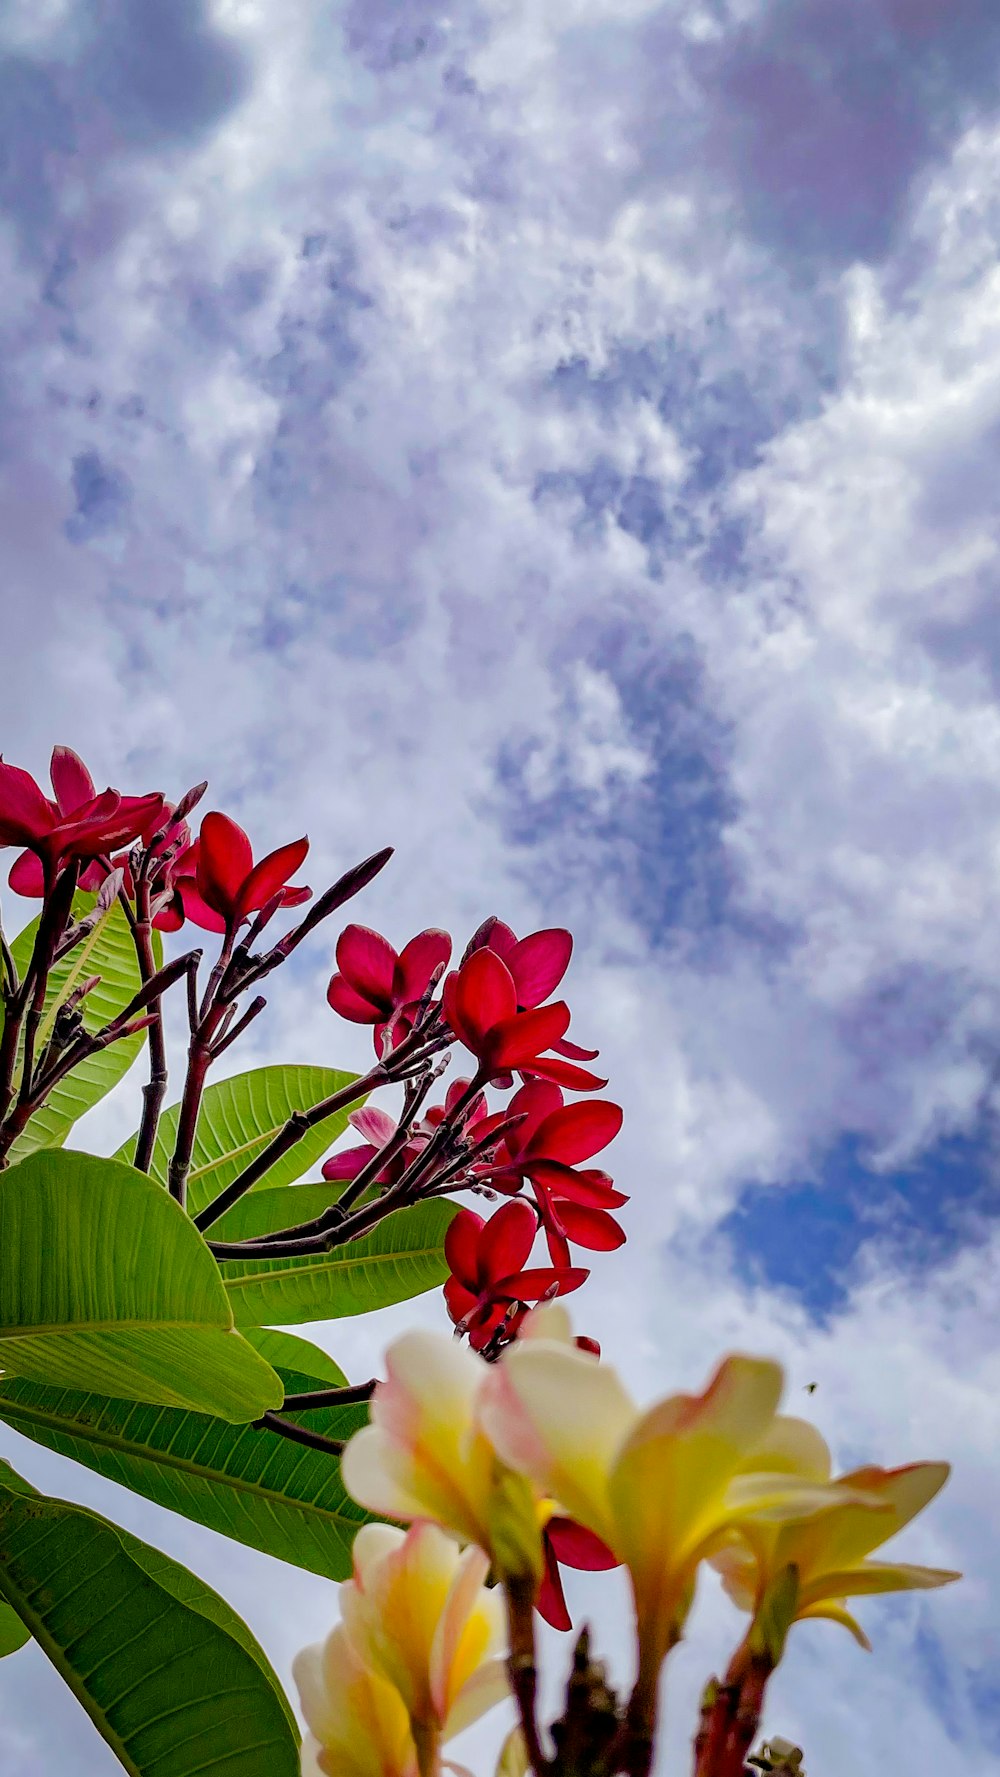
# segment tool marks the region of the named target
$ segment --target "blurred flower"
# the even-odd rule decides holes
[[[449,961],[453,944],[448,933],[431,927],[410,940],[399,954],[381,934],[361,925],[349,924],[341,934],[336,947],[337,972],[331,977],[327,992],[328,1002],[336,1013],[353,1022],[373,1025],[376,1053],[382,1055],[382,1037],[388,1027],[396,1045],[412,1028],[407,1015],[422,998],[436,969]]]
[[[950,1474],[948,1464],[925,1462],[891,1470],[867,1466],[840,1477],[831,1486],[832,1504],[803,1518],[771,1522],[761,1519],[747,1526],[743,1535],[734,1535],[711,1557],[733,1602],[755,1614],[776,1577],[791,1565],[797,1573],[793,1620],[817,1617],[842,1623],[866,1649],[871,1644],[843,1601],[848,1597],[893,1591],[939,1587],[962,1576],[954,1571],[869,1560],[865,1557],[899,1531],[938,1494]]]
[[[568,1341],[566,1317],[545,1306],[527,1319],[519,1339],[490,1370],[479,1400],[480,1423],[504,1462],[527,1477],[566,1514],[598,1536],[629,1570],[634,1593],[642,1670],[648,1682],[681,1630],[691,1604],[697,1568],[729,1528],[743,1528],[763,1512],[827,1504],[830,1490],[820,1483],[822,1439],[805,1423],[775,1416],[782,1385],[781,1367],[767,1360],[732,1355],[722,1363],[703,1394],[670,1396],[643,1412],[632,1401],[615,1371]]]
[[[477,1546],[462,1549],[433,1523],[421,1522],[404,1531],[385,1525],[365,1524],[357,1534],[353,1548],[354,1578],[340,1589],[341,1619],[354,1647],[364,1662],[393,1684],[405,1703],[416,1744],[437,1746],[471,1724],[507,1695],[505,1614],[501,1595],[485,1586],[490,1561]]]
[[[342,1624],[337,1626],[321,1646],[310,1646],[300,1652],[293,1661],[293,1673],[310,1735],[303,1748],[303,1774],[315,1768],[331,1777],[418,1777],[417,1756],[406,1705],[395,1686],[361,1659]]]

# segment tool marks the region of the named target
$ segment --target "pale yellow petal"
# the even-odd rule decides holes
[[[936,1495],[948,1479],[951,1467],[945,1463],[926,1462],[907,1465],[893,1470],[865,1467],[838,1478],[837,1485],[843,1489],[879,1498],[885,1509],[885,1516],[869,1516],[862,1512],[845,1515],[838,1529],[837,1539],[830,1547],[830,1565],[845,1567],[852,1566],[910,1522]]]
[[[799,1611],[800,1618],[824,1619],[837,1623],[846,1628],[865,1651],[871,1651],[871,1643],[858,1622],[844,1606],[834,1601],[830,1601]]]
[[[449,1739],[461,1732],[510,1695],[506,1659],[494,1659],[479,1666],[456,1698],[449,1713],[445,1728],[445,1738]]]
[[[474,1547],[463,1552],[456,1567],[437,1622],[429,1653],[429,1687],[435,1716],[441,1723],[447,1719],[456,1699],[481,1662],[494,1655],[503,1644],[504,1618],[502,1596],[484,1588],[489,1565],[486,1555]]]
[[[364,1590],[366,1583],[366,1574],[389,1556],[397,1553],[405,1545],[406,1531],[396,1526],[371,1523],[362,1526],[356,1535],[352,1547],[352,1562],[355,1580]]]
[[[869,1561],[845,1570],[823,1573],[802,1589],[802,1600],[807,1607],[826,1598],[840,1598],[921,1589],[934,1589],[960,1579],[962,1575],[954,1570],[943,1570],[910,1564],[894,1564]]]
[[[829,1481],[831,1472],[831,1457],[828,1445],[816,1428],[808,1422],[793,1416],[777,1415],[758,1444],[754,1446],[740,1466],[742,1471],[761,1470],[792,1474],[821,1482]]]
[[[607,1504],[607,1474],[619,1447],[638,1413],[614,1369],[573,1348],[539,1341],[523,1346],[516,1344],[494,1368],[480,1395],[480,1418],[486,1433],[505,1462],[559,1502],[565,1512],[607,1540],[613,1528]]]
[[[562,1302],[552,1301],[538,1306],[527,1315],[518,1332],[518,1340],[548,1340],[572,1348],[574,1338],[571,1318],[568,1310]]]
[[[336,1729],[337,1713],[325,1681],[322,1644],[314,1644],[303,1649],[295,1655],[292,1664],[293,1678],[299,1692],[303,1714],[308,1726],[320,1742]]]

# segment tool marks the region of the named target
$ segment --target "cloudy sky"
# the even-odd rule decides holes
[[[627,1248],[597,1264],[580,1312],[643,1396],[701,1384],[723,1349],[770,1351],[786,1360],[792,1409],[808,1404],[844,1462],[951,1458],[955,1479],[905,1545],[911,1557],[969,1572],[952,1592],[867,1605],[872,1657],[831,1626],[802,1626],[775,1685],[767,1726],[804,1744],[810,1777],[1000,1777],[1000,1544],[992,1505],[998,1441],[997,1031],[1000,1026],[1000,550],[1000,13],[990,0],[427,0],[3,0],[0,15],[0,737],[5,757],[42,772],[53,740],[76,746],[101,782],[176,795],[199,777],[265,848],[309,831],[314,886],[384,842],[398,850],[363,911],[397,943],[430,922],[464,937],[491,910],[517,926],[572,925],[574,1032],[599,1044],[627,1119],[614,1170],[632,1199]],[[5,1432],[1,1448],[36,1484],[106,1509],[203,1572],[245,1613],[281,1669],[333,1619],[331,1588],[163,1514]],[[108,1777],[119,1768],[39,1654],[27,1649],[0,1669],[0,1762],[8,1777]],[[281,981],[236,1066],[277,1058],[351,1065],[367,1051],[324,1007],[330,948],[321,942]],[[707,1585],[667,1699],[675,1755],[691,1731],[698,1682],[729,1653],[738,1622]],[[391,1326],[443,1320],[432,1299],[400,1313],[317,1332],[351,1374],[369,1375]],[[128,1094],[91,1119],[94,1144],[108,1152],[135,1122]],[[622,1619],[595,1586],[576,1596],[615,1643]]]

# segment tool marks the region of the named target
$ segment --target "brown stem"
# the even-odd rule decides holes
[[[504,1587],[507,1609],[509,1636],[508,1669],[512,1691],[517,1708],[529,1764],[536,1777],[549,1777],[552,1767],[541,1742],[537,1718],[537,1671],[535,1641],[534,1606],[536,1588],[532,1580],[514,1579],[506,1582]]]
[[[306,1111],[294,1111],[283,1127],[226,1189],[192,1219],[201,1231],[213,1224],[259,1180],[280,1158],[300,1141],[308,1131],[335,1112],[357,1101],[376,1086],[385,1083],[388,1077],[384,1065],[379,1063],[367,1074],[339,1090]]]
[[[289,1440],[319,1451],[338,1456],[342,1453],[345,1441],[332,1439],[287,1420],[275,1413],[268,1411],[258,1420],[253,1422],[253,1429],[268,1429]]]
[[[355,1385],[346,1385],[286,1395],[283,1403],[284,1409],[297,1411],[365,1402],[370,1399],[377,1385],[377,1378]]]
[[[767,1684],[774,1669],[774,1661],[770,1654],[752,1646],[748,1637],[733,1657],[723,1682],[706,1695],[699,1732],[695,1742],[695,1777],[743,1777],[746,1759],[757,1736]]]
[[[411,1728],[416,1754],[419,1777],[438,1777],[441,1769],[440,1755],[441,1729],[435,1724],[428,1724],[411,1717]]]
[[[162,1013],[162,1000],[158,997],[149,1006],[154,1021],[149,1025],[149,1081],[143,1089],[143,1110],[133,1158],[133,1165],[139,1172],[148,1173],[155,1145],[158,1124],[168,1080],[167,1058]],[[144,873],[136,887],[137,917],[131,927],[141,982],[146,985],[155,973],[150,906],[151,894],[148,878]],[[127,902],[127,896],[121,895],[120,900]]]

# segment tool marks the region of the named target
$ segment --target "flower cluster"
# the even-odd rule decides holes
[[[343,1476],[350,1493],[369,1509],[404,1523],[434,1523],[460,1543],[480,1549],[507,1588],[512,1642],[524,1639],[523,1607],[542,1602],[549,1620],[568,1627],[557,1562],[595,1569],[621,1563],[628,1572],[634,1600],[638,1678],[618,1732],[653,1742],[659,1669],[683,1632],[703,1565],[718,1569],[731,1598],[749,1613],[750,1626],[722,1684],[712,1689],[698,1743],[697,1777],[738,1777],[749,1749],[767,1678],[779,1660],[793,1622],[821,1616],[842,1624],[868,1645],[845,1601],[854,1595],[939,1586],[958,1576],[948,1571],[868,1558],[932,1499],[947,1479],[947,1465],[925,1462],[894,1470],[866,1467],[833,1478],[829,1449],[812,1425],[779,1412],[783,1373],[771,1360],[734,1354],[720,1364],[702,1394],[668,1396],[644,1409],[635,1404],[615,1370],[573,1337],[564,1307],[553,1303],[528,1314],[517,1340],[492,1364],[430,1332],[407,1333],[387,1351],[387,1378],[373,1393],[370,1424],[351,1439],[343,1456]],[[523,1720],[528,1747],[537,1742],[537,1724]]]
[[[501,1597],[485,1587],[489,1562],[474,1545],[462,1550],[433,1524],[424,1521],[405,1532],[383,1525],[367,1524],[355,1536],[352,1579],[340,1587],[341,1622],[322,1645],[302,1650],[293,1667],[310,1735],[303,1752],[303,1768],[343,1777],[426,1777],[439,1769],[439,1748],[508,1695],[505,1624]]]

